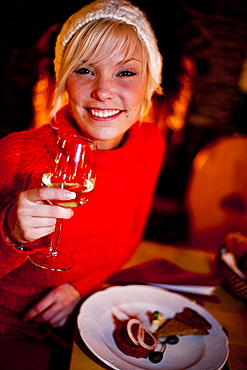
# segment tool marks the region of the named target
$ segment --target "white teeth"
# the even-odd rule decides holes
[[[120,110],[102,110],[90,109],[90,113],[95,116],[97,117],[104,118],[110,117],[119,113],[120,113]]]

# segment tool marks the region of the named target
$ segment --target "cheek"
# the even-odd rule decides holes
[[[131,94],[129,94],[129,102],[131,109],[134,115],[135,114],[139,114],[143,104],[144,98],[144,89],[142,88],[138,88]]]
[[[66,89],[69,99],[71,99],[75,101],[78,99],[80,99],[84,96],[85,96],[86,90],[83,84],[74,82],[73,80],[68,80],[66,85]]]
[[[145,91],[144,90],[144,86],[142,85],[139,85],[135,86],[129,87],[125,89],[121,89],[122,93],[123,95],[124,93],[125,101],[128,101],[128,105],[131,106],[132,106],[133,109],[138,109],[138,106],[142,105],[143,100]]]

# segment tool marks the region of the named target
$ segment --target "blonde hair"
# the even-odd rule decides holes
[[[126,23],[118,20],[105,18],[93,21],[83,25],[73,37],[68,44],[61,61],[59,70],[57,74],[57,81],[54,102],[54,107],[51,113],[51,117],[55,117],[57,112],[68,100],[66,90],[66,82],[68,77],[79,64],[83,61],[87,61],[87,63],[93,63],[97,64],[111,56],[112,58],[122,52],[127,59],[133,52],[138,42],[141,44],[143,60],[143,77],[146,76],[146,89],[142,106],[140,120],[149,111],[151,104],[151,100],[154,92],[161,94],[162,90],[152,73],[150,57],[147,49],[142,39],[140,38],[135,26]]]

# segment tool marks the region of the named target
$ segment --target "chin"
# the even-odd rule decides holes
[[[94,139],[96,142],[99,149],[114,149],[120,147],[122,143],[124,135],[119,136],[121,137],[117,136],[119,137],[101,138]]]

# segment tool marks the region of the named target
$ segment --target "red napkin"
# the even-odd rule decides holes
[[[107,282],[109,284],[128,284],[132,283],[151,284],[149,283],[156,284],[191,285],[214,286],[219,285],[221,279],[217,272],[217,271],[208,274],[204,273],[204,274],[190,272],[183,269],[173,263],[168,261],[164,259],[155,259],[127,269],[121,270],[111,275]]]

